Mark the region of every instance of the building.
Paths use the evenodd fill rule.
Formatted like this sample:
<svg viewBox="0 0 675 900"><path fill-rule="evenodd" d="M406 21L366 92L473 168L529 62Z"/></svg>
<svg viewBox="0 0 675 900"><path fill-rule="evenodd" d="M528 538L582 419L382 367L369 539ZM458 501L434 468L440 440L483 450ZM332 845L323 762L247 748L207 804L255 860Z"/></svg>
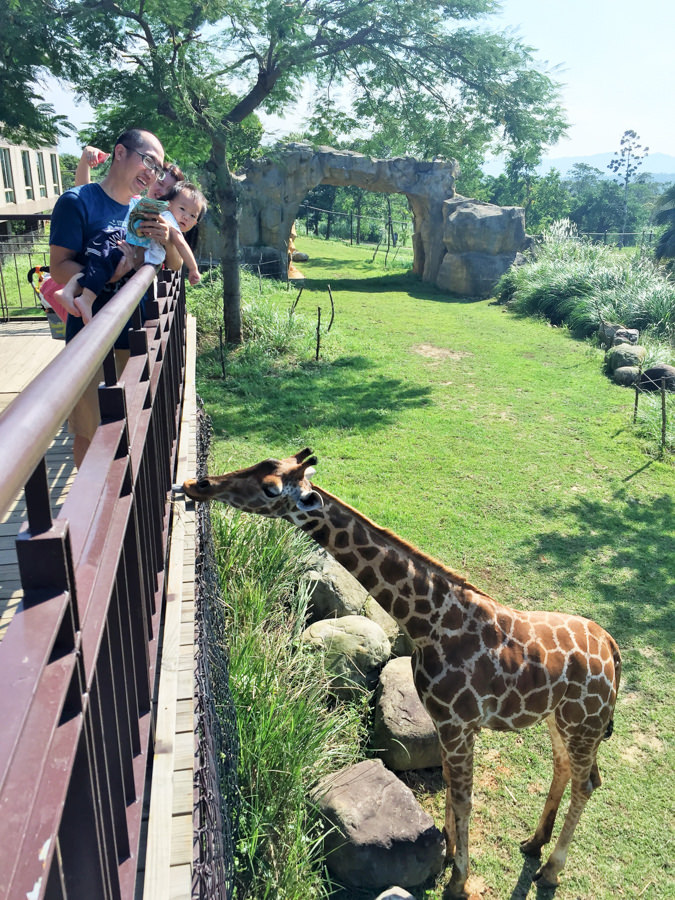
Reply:
<svg viewBox="0 0 675 900"><path fill-rule="evenodd" d="M41 147L35 150L24 145L13 145L0 138L0 221L3 215L28 215L50 211L61 192L61 183L58 153L56 147Z"/></svg>

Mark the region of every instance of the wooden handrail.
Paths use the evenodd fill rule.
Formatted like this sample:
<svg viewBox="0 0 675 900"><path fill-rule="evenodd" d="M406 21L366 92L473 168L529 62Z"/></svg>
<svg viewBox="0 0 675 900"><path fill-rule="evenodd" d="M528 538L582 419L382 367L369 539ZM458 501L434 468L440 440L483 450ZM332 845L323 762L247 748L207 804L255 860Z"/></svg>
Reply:
<svg viewBox="0 0 675 900"><path fill-rule="evenodd" d="M18 395L0 416L0 454L5 464L5 474L0 485L0 517L4 514L25 484L73 407L105 359L124 325L129 319L143 294L153 281L155 270L152 266L143 266L96 315L63 349L59 355Z"/></svg>
<svg viewBox="0 0 675 900"><path fill-rule="evenodd" d="M142 817L147 765L153 751L155 690L162 618L166 600L166 565L185 363L185 303L180 274L165 273L158 281L154 298L146 303L147 323L129 332L131 356L119 381L113 369L111 347L154 277L153 267L143 267L0 416L0 448L9 471L0 490L1 510L19 494L24 484L28 519L15 542L23 595L0 646L0 900L29 896L41 900L133 900L142 848ZM67 414L102 363L106 382L99 390L101 422L59 515L52 520L44 454Z"/></svg>

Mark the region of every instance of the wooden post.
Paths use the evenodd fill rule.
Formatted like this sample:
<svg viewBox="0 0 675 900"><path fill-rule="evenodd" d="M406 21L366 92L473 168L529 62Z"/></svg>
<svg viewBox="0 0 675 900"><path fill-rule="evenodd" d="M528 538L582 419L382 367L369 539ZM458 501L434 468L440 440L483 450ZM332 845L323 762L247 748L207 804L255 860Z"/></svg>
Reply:
<svg viewBox="0 0 675 900"><path fill-rule="evenodd" d="M319 360L320 346L320 336L321 314L321 307L318 307L317 310L318 314L317 318L316 339L316 347L315 360L318 361Z"/></svg>
<svg viewBox="0 0 675 900"><path fill-rule="evenodd" d="M334 319L335 310L333 297L332 292L330 285L328 285L328 290L330 299L331 307L331 315L327 330L327 334L329 332L332 326Z"/></svg>
<svg viewBox="0 0 675 900"><path fill-rule="evenodd" d="M635 384L635 398L634 405L633 424L635 424L637 419L638 410L639 390L639 375L638 380Z"/></svg>
<svg viewBox="0 0 675 900"><path fill-rule="evenodd" d="M662 452L665 448L666 442L666 377L661 377L661 405L662 417L661 440L661 446Z"/></svg>

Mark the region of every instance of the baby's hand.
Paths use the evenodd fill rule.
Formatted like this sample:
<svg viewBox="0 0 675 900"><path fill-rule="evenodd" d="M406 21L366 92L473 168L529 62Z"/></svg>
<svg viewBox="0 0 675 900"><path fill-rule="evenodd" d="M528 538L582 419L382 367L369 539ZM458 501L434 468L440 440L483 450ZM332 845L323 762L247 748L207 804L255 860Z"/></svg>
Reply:
<svg viewBox="0 0 675 900"><path fill-rule="evenodd" d="M194 269L188 271L188 280L191 285L196 285L201 280L201 276L198 270Z"/></svg>

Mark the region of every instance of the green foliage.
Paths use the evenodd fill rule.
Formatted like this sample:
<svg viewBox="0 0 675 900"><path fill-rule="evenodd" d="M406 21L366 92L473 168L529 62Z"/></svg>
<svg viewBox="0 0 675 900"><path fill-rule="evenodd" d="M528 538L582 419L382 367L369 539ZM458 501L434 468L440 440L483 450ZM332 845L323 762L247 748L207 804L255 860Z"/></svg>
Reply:
<svg viewBox="0 0 675 900"><path fill-rule="evenodd" d="M662 196L658 202L654 219L656 225L665 226L658 240L654 255L659 259L675 260L675 185L671 185Z"/></svg>
<svg viewBox="0 0 675 900"><path fill-rule="evenodd" d="M565 324L578 336L589 336L597 332L601 321L622 323L627 326L649 331L659 338L670 339L675 333L675 286L649 258L638 256L628 256L613 249L577 238L569 222L560 222L550 228L528 264L512 270L502 278L497 290L500 302L509 302L513 309L521 314L543 316L556 325Z"/></svg>
<svg viewBox="0 0 675 900"><path fill-rule="evenodd" d="M235 864L235 900L253 900L328 896L322 881L321 836L317 812L309 796L319 778L356 760L364 738L360 710L351 706L330 704L320 655L304 651L297 645L300 632L304 629L308 597L306 589L299 585L309 559L310 541L283 523L242 516L228 509L213 506L212 520L229 643L230 682L236 709L240 751L238 777L241 803Z"/></svg>

